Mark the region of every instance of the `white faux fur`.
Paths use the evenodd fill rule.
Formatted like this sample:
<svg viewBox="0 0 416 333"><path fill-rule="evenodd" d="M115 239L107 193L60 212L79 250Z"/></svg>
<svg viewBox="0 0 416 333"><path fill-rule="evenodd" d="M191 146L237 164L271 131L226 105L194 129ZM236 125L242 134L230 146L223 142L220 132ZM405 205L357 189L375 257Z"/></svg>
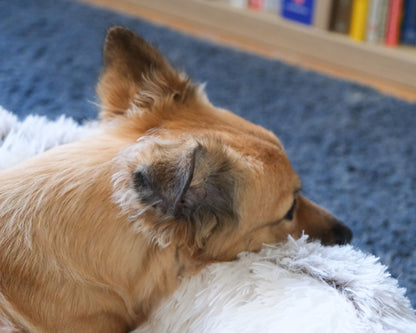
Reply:
<svg viewBox="0 0 416 333"><path fill-rule="evenodd" d="M416 318L403 289L398 288L396 280L390 277L385 268L374 256L364 254L351 246L324 247L315 242L309 243L305 235L301 240L290 239L285 243L272 246L266 244L260 253L242 253L237 261L210 265L196 276L184 280L180 288L157 309L149 321L133 332L169 332L173 333L198 332L242 332L325 333L398 332L409 333L416 332ZM71 119L62 117L53 122L43 117L30 116L21 122L13 115L0 107L0 171L54 146L66 143L96 132L93 125L79 126Z"/></svg>
<svg viewBox="0 0 416 333"><path fill-rule="evenodd" d="M398 288L397 281L390 277L374 256L367 255L349 246L322 247L319 243L308 243L306 236L299 240L290 239L285 243L273 246L265 245L260 253L242 253L237 261L226 263L212 264L198 275L183 282L182 286L155 312L148 323L136 330L136 333L165 332L283 332L287 333L312 332L316 333L401 332L405 333L416 332L416 319L408 301L403 295L405 290Z"/></svg>
<svg viewBox="0 0 416 333"><path fill-rule="evenodd" d="M0 170L13 166L23 160L36 155L53 147L74 141L80 138L95 133L93 122L87 126L80 126L73 119L62 116L55 121L50 121L45 117L29 115L24 121L19 121L17 117L0 106Z"/></svg>

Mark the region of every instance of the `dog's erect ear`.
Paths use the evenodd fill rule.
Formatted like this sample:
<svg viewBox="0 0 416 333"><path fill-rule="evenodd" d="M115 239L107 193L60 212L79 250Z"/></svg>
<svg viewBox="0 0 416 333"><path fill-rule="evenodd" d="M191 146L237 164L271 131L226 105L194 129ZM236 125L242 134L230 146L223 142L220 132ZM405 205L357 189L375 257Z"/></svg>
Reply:
<svg viewBox="0 0 416 333"><path fill-rule="evenodd" d="M97 87L97 92L103 105L101 116L104 118L122 115L128 110L150 110L156 106L168 102L183 102L195 92L195 87L186 76L177 72L163 57L160 52L136 34L124 27L113 27L108 33L105 41L103 53L104 63L104 68Z"/></svg>
<svg viewBox="0 0 416 333"><path fill-rule="evenodd" d="M150 165L143 165L134 171L133 176L134 187L142 204L154 211L157 215L158 225L153 226L154 230L160 229L169 232L168 238L178 235L200 248L204 246L205 242L212 233L226 224L231 225L238 220L235 205L236 177L232 173L231 161L227 160L221 152L208 152L206 148L198 146L180 154L178 158L167 161L163 161Z"/></svg>

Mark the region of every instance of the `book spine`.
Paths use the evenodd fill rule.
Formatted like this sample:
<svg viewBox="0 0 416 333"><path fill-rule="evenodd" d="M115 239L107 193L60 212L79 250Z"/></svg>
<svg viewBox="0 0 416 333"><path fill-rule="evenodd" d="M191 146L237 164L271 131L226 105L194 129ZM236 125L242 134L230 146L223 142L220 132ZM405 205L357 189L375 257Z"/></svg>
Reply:
<svg viewBox="0 0 416 333"><path fill-rule="evenodd" d="M400 23L402 11L403 0L390 0L389 4L389 8L387 22L387 26L385 40L386 45L391 46L397 46L399 39Z"/></svg>
<svg viewBox="0 0 416 333"><path fill-rule="evenodd" d="M272 13L279 14L280 12L280 8L281 0L264 0L264 10Z"/></svg>
<svg viewBox="0 0 416 333"><path fill-rule="evenodd" d="M252 9L259 10L263 10L264 2L264 0L248 0L248 7Z"/></svg>
<svg viewBox="0 0 416 333"><path fill-rule="evenodd" d="M416 0L406 0L405 4L405 8L404 11L405 15L403 20L402 35L401 39L404 44L415 45L416 45Z"/></svg>
<svg viewBox="0 0 416 333"><path fill-rule="evenodd" d="M352 0L335 0L332 10L330 25L330 31L334 31L339 33L348 34L350 29L351 14L352 8Z"/></svg>
<svg viewBox="0 0 416 333"><path fill-rule="evenodd" d="M233 7L240 8L247 8L248 5L247 0L228 0L229 4Z"/></svg>
<svg viewBox="0 0 416 333"><path fill-rule="evenodd" d="M313 23L316 27L327 30L329 29L331 12L332 12L333 0L318 0L314 9L313 18Z"/></svg>
<svg viewBox="0 0 416 333"><path fill-rule="evenodd" d="M283 0L282 4L282 8L281 12L283 17L303 24L310 25L312 24L313 13L314 9L315 0Z"/></svg>
<svg viewBox="0 0 416 333"><path fill-rule="evenodd" d="M381 6L380 19L380 20L377 31L377 41L380 42L384 42L385 35L386 33L387 19L389 4L389 0L382 0Z"/></svg>
<svg viewBox="0 0 416 333"><path fill-rule="evenodd" d="M365 37L367 18L369 4L369 0L354 0L353 3L351 22L350 31L350 37L356 40L360 41L364 40Z"/></svg>
<svg viewBox="0 0 416 333"><path fill-rule="evenodd" d="M379 41L378 34L379 27L381 20L381 18L382 0L371 0L369 9L368 16L366 31L366 40L370 42L375 42Z"/></svg>

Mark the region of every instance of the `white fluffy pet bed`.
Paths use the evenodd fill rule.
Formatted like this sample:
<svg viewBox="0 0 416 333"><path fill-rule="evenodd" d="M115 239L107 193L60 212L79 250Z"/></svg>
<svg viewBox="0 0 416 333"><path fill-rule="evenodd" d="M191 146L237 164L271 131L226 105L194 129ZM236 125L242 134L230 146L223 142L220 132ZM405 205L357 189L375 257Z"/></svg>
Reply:
<svg viewBox="0 0 416 333"><path fill-rule="evenodd" d="M157 309L149 321L133 332L175 332L179 333L192 332L256 332L291 332L295 333L306 332L327 333L349 332L396 332L411 333L416 332L416 318L409 302L395 280L386 273L386 267L380 264L375 257L348 246L323 247L317 243L309 243L306 236L299 240L290 239L284 243L273 246L265 245L261 253L242 253L237 261L210 265L197 276L184 280L180 288ZM0 107L0 170L11 166L26 158L30 157L54 146L66 143L94 132L93 126L80 126L70 119L61 117L56 122L51 122L42 117L32 116L21 122L13 115Z"/></svg>

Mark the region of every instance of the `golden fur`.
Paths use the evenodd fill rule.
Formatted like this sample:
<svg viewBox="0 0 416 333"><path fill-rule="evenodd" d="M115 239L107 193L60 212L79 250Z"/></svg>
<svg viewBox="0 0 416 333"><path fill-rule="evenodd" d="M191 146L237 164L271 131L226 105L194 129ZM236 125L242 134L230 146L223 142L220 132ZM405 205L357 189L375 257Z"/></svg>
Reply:
<svg viewBox="0 0 416 333"><path fill-rule="evenodd" d="M232 260L241 251L256 251L264 244L285 240L288 235L299 237L303 231L327 244L343 243L350 240L351 232L331 215L299 194L300 181L290 164L282 145L272 133L210 104L202 88L172 68L154 48L125 28L117 27L109 30L104 49L105 66L97 89L103 104L101 130L97 135L53 149L0 174L0 332L125 332L141 323L161 300L176 289L183 276L194 274L210 262Z"/></svg>

